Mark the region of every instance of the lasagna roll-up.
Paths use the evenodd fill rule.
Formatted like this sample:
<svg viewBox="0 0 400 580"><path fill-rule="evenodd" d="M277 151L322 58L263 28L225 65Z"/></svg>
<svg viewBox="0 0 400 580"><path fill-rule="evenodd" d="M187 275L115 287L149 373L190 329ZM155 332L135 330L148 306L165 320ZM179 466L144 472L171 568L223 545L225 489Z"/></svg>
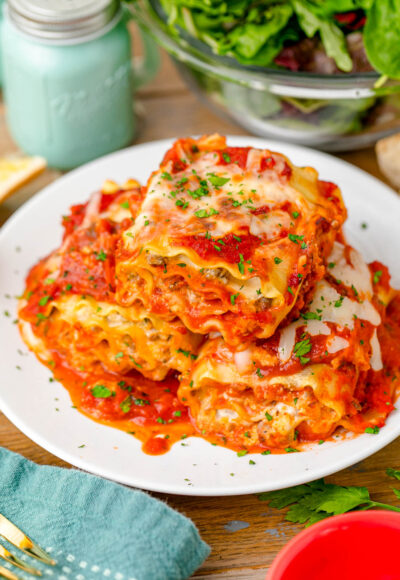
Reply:
<svg viewBox="0 0 400 580"><path fill-rule="evenodd" d="M145 311L141 305L135 305L128 308L118 305L115 300L115 248L122 231L130 226L141 200L141 195L136 183L128 182L123 190L109 181L104 191L94 194L87 204L72 207L70 216L64 217L65 235L60 248L34 266L27 278L26 290L20 303L19 314L21 331L25 341L41 360L48 363L56 358L69 367L94 373L100 372L102 368L111 372L124 374L136 369L149 379L163 380L171 369L183 372L189 368L201 339L186 329L178 318L168 321Z"/></svg>
<svg viewBox="0 0 400 580"><path fill-rule="evenodd" d="M392 297L386 267L377 265L378 277L372 265L370 269L355 250L340 243L335 243L327 276L317 283L313 299L301 313L297 320L280 326L273 337L264 341L257 341L240 351L227 345L221 337L209 340L203 346L191 372L184 375L178 394L182 402L188 406L196 428L206 437L243 450L290 449L301 441L322 440L331 435L339 425L344 425L354 431L363 431L367 426L383 424L384 419L393 407L393 395L398 381L393 381L381 351L379 334L383 328L381 321L385 314L385 306ZM379 398L384 414L371 414L370 407L375 408ZM371 397L376 401L371 406Z"/></svg>
<svg viewBox="0 0 400 580"><path fill-rule="evenodd" d="M142 205L134 224L123 233L122 242L117 253L117 301L125 307L140 301L147 310L168 319L178 316L188 329L196 333L220 332L229 344L238 345L244 340L269 337L295 304L301 306L304 296L324 274L326 258L331 250L334 238L346 216L340 192L334 184L319 181L315 169L294 167L282 154L251 148L227 147L225 139L218 135L198 139L179 139L166 155L160 167L149 179Z"/></svg>

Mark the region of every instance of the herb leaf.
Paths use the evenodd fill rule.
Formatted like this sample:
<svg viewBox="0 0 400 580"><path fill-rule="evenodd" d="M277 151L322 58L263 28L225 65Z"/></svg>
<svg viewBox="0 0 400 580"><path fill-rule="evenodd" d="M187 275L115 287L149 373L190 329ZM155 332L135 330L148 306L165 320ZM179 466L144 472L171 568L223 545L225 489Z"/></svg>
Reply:
<svg viewBox="0 0 400 580"><path fill-rule="evenodd" d="M367 487L349 486L342 486L334 484L328 484L322 479L316 481L286 489L264 493L258 496L259 501L268 501L270 507L280 509L291 506L285 517L286 520L295 523L303 523L307 526L333 515L339 515L358 508L367 509L377 508L400 512L400 508L387 504L372 501ZM387 472L390 476L393 472L400 476L400 472L388 469ZM400 499L400 490L393 489L396 496Z"/></svg>
<svg viewBox="0 0 400 580"><path fill-rule="evenodd" d="M112 394L111 390L107 387L103 385L99 384L92 388L91 391L92 395L97 398L108 398L112 396Z"/></svg>
<svg viewBox="0 0 400 580"><path fill-rule="evenodd" d="M390 477L392 477L398 480L400 480L400 470L396 470L391 468L389 468L386 470L386 474Z"/></svg>

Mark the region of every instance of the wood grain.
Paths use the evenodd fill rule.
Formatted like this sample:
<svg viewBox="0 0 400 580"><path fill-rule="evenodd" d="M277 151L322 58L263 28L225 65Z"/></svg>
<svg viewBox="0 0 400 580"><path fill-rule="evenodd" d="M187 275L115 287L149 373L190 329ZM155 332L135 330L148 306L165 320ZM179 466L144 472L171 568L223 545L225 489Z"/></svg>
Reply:
<svg viewBox="0 0 400 580"><path fill-rule="evenodd" d="M274 557L287 541L300 531L301 527L284 521L283 513L269 508L254 495L219 498L203 498L183 497L161 494L153 494L188 516L196 523L204 539L212 548L212 554L202 567L194 576L197 580L214 578L224 580L262 580ZM155 80L139 93L139 100L136 106L140 120L136 143L179 135L199 134L217 132L228 134L246 134L241 128L231 122L220 119L198 102L194 96L188 92L167 57L163 54L161 71ZM384 473L387 467L400 468L400 439L361 463L331 477L330 481L346 485L364 485L368 487L373 498L379 501L397 503L390 488L393 484ZM46 452L20 432L0 412L0 444L38 463L69 467L66 463ZM4 222L16 209L45 185L58 177L60 172L48 169L45 173L0 206L0 223ZM382 179L373 150L367 150L344 154L339 156ZM16 149L8 133L4 117L4 108L0 103L0 156ZM237 532L231 532L224 526L235 520L246 522L249 526Z"/></svg>

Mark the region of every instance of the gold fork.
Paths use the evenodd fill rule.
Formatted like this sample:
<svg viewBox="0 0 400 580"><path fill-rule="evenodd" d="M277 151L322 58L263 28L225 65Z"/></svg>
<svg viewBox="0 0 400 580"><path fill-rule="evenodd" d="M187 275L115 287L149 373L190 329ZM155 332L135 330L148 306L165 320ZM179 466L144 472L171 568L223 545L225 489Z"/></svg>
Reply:
<svg viewBox="0 0 400 580"><path fill-rule="evenodd" d="M27 536L9 520L0 514L0 536L22 551L26 555L33 557L45 564L54 566L56 563L48 554ZM0 544L0 558L28 573L38 576L42 575L41 571L25 563L22 559L8 551L5 547ZM0 577L4 577L8 580L19 580L18 576L4 567L0 566Z"/></svg>

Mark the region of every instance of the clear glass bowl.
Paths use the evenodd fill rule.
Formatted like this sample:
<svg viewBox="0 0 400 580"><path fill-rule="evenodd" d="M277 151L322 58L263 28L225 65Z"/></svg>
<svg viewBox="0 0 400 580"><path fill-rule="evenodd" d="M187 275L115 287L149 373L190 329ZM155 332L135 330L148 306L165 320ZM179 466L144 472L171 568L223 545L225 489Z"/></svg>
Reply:
<svg viewBox="0 0 400 580"><path fill-rule="evenodd" d="M250 132L260 136L274 138L330 151L343 151L363 148L373 144L380 138L400 130L400 81L392 81L379 88L374 87L379 77L376 73L321 75L241 65L234 59L215 55L210 48L183 33L173 35L165 23L162 8L149 0L137 0L129 6L136 18L171 55L182 77L199 98L221 115L232 119Z"/></svg>

